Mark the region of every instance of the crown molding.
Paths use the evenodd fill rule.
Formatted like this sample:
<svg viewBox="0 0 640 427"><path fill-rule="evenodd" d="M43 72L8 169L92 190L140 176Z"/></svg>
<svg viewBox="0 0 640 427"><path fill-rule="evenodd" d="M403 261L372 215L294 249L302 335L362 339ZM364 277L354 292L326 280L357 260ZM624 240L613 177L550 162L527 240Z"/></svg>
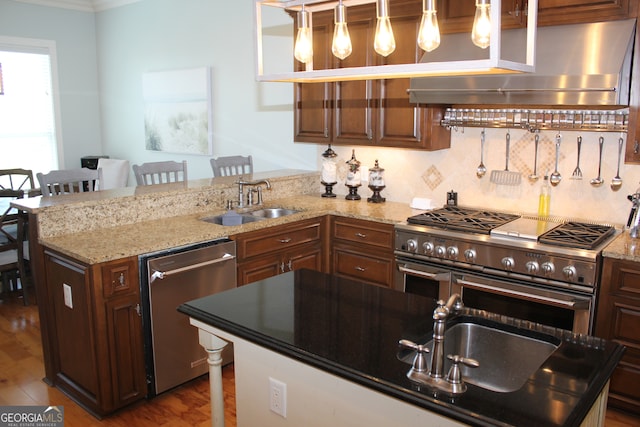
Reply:
<svg viewBox="0 0 640 427"><path fill-rule="evenodd" d="M122 6L140 1L141 0L12 0L18 2L34 4L42 6L63 8L88 12L97 12Z"/></svg>

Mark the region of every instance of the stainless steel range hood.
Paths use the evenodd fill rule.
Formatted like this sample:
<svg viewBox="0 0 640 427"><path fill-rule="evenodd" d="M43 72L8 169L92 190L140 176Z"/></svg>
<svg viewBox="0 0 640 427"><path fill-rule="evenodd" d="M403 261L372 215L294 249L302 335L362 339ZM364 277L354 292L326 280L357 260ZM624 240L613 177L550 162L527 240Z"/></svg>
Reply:
<svg viewBox="0 0 640 427"><path fill-rule="evenodd" d="M636 21L632 20L545 27L538 27L537 34L536 72L525 74L412 78L409 91L411 102L430 104L470 104L479 105L502 104L535 106L570 106L610 108L621 108L629 105L631 69ZM428 62L486 58L488 53L471 45L468 34L443 35L440 48L423 56L422 62ZM523 48L525 37L524 30L504 30L502 38L502 58L522 61L525 53Z"/></svg>

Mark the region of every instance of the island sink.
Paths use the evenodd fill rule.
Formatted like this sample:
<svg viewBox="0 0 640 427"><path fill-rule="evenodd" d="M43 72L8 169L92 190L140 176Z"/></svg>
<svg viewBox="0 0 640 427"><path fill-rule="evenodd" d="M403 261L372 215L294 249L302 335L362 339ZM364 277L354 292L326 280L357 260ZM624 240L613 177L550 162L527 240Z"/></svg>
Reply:
<svg viewBox="0 0 640 427"><path fill-rule="evenodd" d="M479 367L460 366L464 382L497 392L508 393L520 389L558 347L560 340L552 336L522 330L495 322L482 320L483 325L474 318L463 317L459 319L452 319L447 328L444 341L444 355L457 355L479 361ZM409 364L413 363L415 352L403 350L397 355L401 360ZM434 348L432 340L423 345L430 349ZM445 373L449 370L451 362L446 360Z"/></svg>

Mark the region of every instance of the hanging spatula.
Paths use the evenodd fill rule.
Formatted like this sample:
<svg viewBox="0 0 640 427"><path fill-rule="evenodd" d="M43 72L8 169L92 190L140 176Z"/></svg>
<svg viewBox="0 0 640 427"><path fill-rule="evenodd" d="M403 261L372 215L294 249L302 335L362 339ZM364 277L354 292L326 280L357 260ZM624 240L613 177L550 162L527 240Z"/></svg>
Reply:
<svg viewBox="0 0 640 427"><path fill-rule="evenodd" d="M506 139L506 156L505 170L502 171L498 170L494 170L491 172L490 179L491 182L500 185L508 185L513 186L520 185L521 181L521 173L509 171L510 142L510 134L507 130Z"/></svg>

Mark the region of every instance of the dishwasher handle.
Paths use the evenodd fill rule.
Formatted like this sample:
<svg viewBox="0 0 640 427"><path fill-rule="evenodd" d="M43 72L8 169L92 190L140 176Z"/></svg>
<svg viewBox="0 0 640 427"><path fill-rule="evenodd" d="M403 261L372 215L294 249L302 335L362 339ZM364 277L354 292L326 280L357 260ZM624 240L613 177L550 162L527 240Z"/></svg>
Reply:
<svg viewBox="0 0 640 427"><path fill-rule="evenodd" d="M159 271L155 270L150 277L150 283L153 283L157 279L163 279L166 277L176 274L210 265L234 259L236 258L233 254L225 253L222 257L211 260L206 261L171 270L165 271Z"/></svg>

